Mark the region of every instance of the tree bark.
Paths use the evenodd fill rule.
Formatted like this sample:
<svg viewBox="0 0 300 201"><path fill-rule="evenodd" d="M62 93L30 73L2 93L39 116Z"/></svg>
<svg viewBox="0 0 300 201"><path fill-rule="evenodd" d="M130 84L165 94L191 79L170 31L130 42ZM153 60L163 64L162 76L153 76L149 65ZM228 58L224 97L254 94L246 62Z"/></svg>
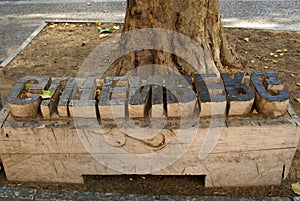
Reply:
<svg viewBox="0 0 300 201"><path fill-rule="evenodd" d="M204 58L197 58L199 63L202 67L207 69L207 65L211 68L216 67L220 70L225 66L235 66L239 63L237 57L227 44L226 40L223 36L223 32L222 27L219 9L218 0L131 0L127 0L127 6L125 22L123 32L127 32L147 28L156 28L170 30L183 34L190 38L202 48ZM129 71L141 66L151 64L155 64L172 68L180 73L190 75L200 71L182 58L168 52L157 50L139 50L126 55L117 62L116 74L123 75ZM157 43L162 43L161 39L158 36ZM149 69L150 73L155 73L153 69ZM181 48L188 48L183 44ZM185 49L186 52L191 50Z"/></svg>

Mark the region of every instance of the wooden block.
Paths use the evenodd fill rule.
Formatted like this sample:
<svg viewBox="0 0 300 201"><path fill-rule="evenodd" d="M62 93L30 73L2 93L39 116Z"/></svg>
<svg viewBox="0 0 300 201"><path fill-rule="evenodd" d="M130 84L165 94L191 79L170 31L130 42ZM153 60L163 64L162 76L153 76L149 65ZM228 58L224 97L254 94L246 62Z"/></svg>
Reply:
<svg viewBox="0 0 300 201"><path fill-rule="evenodd" d="M41 99L40 95L42 92L42 90L46 89L49 85L52 79L48 76L43 77L27 76L17 81L16 85L14 87L11 91L7 98L8 105L10 109L13 116L21 118L34 117L40 115L40 107ZM27 83L28 85L30 82L30 86L27 90L27 92L31 94L30 95L29 97L23 98L20 97L24 91Z"/></svg>
<svg viewBox="0 0 300 201"><path fill-rule="evenodd" d="M278 119L270 119L262 118L258 119L254 116L247 119L229 117L227 126L223 130L215 148L202 161L198 158L201 147L205 140L209 139L208 133L211 123L207 119L201 119L200 127L194 138L189 135L189 125L180 129L175 129L178 121L174 120L167 122L166 126L154 141L147 141L133 138L126 135L119 128L111 127L102 130L98 129L93 135L98 136L104 135L105 143L110 144L113 148L121 150L125 153L142 154L155 153L154 163L150 164L137 163L141 166L155 169L156 161L166 161L178 153L183 153L173 163L159 170L150 172L151 175L205 175L205 187L248 186L279 185L282 179L287 176L297 147L300 133L299 128L291 121L291 117L287 115ZM30 182L62 182L83 183L82 175L122 175L123 173L114 170L106 166L113 162L126 169L127 164L116 160L115 153L109 153L105 150L97 149L93 152L88 153L71 121L68 128L63 124L55 127L48 127L56 121L42 121L30 127L24 127L24 121L16 121L9 115L0 134L0 149L1 157L7 176L8 180ZM90 136L88 124L86 128L77 128ZM190 138L183 141L177 139L180 134ZM140 174L139 168L133 168L131 174ZM192 140L186 152L182 152L184 146ZM100 145L92 139L91 143L95 146ZM40 125L47 125L43 128L34 128ZM258 121L260 125L252 123ZM175 146L167 151L170 146ZM95 159L101 159L102 163Z"/></svg>
<svg viewBox="0 0 300 201"><path fill-rule="evenodd" d="M194 74L196 93L197 91L200 103L200 117L214 116L219 115L225 115L226 106L227 104L225 94L222 85L218 83L217 75L215 74L210 74L202 75L196 74L195 76Z"/></svg>
<svg viewBox="0 0 300 201"><path fill-rule="evenodd" d="M53 80L48 90L54 90L55 92L52 98L46 99L42 101L40 106L42 115L45 118L51 118L51 116L54 112L57 113L58 111L58 106L60 103L60 113L63 113L64 116L68 116L68 105L74 85L75 81L74 78L70 78L64 77L66 78L57 78ZM70 82L74 82L72 88L66 85L70 85ZM63 107L61 106L64 105Z"/></svg>
<svg viewBox="0 0 300 201"><path fill-rule="evenodd" d="M268 73L252 73L251 77L251 81L250 85L252 86L255 91L256 95L255 104L258 111L260 113L266 116L271 117L277 117L286 114L288 107L290 96L289 91L287 90L282 90L282 83L280 79L278 78L276 73L270 72L266 72Z"/></svg>
<svg viewBox="0 0 300 201"><path fill-rule="evenodd" d="M164 102L163 93L164 95L163 88L163 81L161 76L159 75L155 75L157 76L152 76L148 77L147 81L151 86L152 95L151 100L151 118L155 118L162 119L166 117L166 112L164 108Z"/></svg>
<svg viewBox="0 0 300 201"><path fill-rule="evenodd" d="M100 116L101 120L124 119L126 118L126 113L128 101L127 95L128 79L127 77L109 77L104 80L103 88L102 86L102 88L100 100L98 105L100 113Z"/></svg>
<svg viewBox="0 0 300 201"><path fill-rule="evenodd" d="M83 89L81 93L80 98L79 100L71 100L69 106L70 114L72 117L81 118L97 118L96 101L95 97L96 91L97 86L95 78L91 77L87 78L87 79Z"/></svg>
<svg viewBox="0 0 300 201"><path fill-rule="evenodd" d="M57 104L57 109L59 116L64 117L70 116L69 105L72 95L73 91L76 86L76 83L74 78L68 77L70 78L67 78L65 86L63 90L59 99L58 106Z"/></svg>
<svg viewBox="0 0 300 201"><path fill-rule="evenodd" d="M144 118L145 116L147 105L149 104L150 98L149 99L150 93L150 85L147 84L144 86L141 85L141 78L136 76L134 76L130 78L129 83L130 86L129 91L128 107L129 115L130 118Z"/></svg>
<svg viewBox="0 0 300 201"><path fill-rule="evenodd" d="M194 114L197 102L197 98L195 93L192 88L192 80L190 76L185 76L177 74L173 74L175 75L168 75L166 79L167 97L167 116L171 118L175 118L188 117L193 115Z"/></svg>
<svg viewBox="0 0 300 201"><path fill-rule="evenodd" d="M241 115L245 115L251 112L253 104L255 99L255 95L253 89L249 86L248 86L243 83L245 73L240 72L235 74L233 78L230 77L228 73L222 73L221 75L225 88L227 95L228 104L229 106L228 111L228 115L230 116Z"/></svg>

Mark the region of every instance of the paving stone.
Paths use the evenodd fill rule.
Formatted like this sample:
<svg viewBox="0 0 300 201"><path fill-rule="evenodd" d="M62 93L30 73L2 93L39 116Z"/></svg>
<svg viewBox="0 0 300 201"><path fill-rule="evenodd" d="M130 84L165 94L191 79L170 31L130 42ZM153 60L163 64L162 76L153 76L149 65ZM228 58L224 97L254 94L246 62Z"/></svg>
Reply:
<svg viewBox="0 0 300 201"><path fill-rule="evenodd" d="M54 200L75 201L80 201L84 200L89 201L119 201L139 201L137 200L154 201L158 199L154 199L156 198L152 196L140 195L131 195L111 194L98 193L88 192L80 192L60 191L42 190L38 190L36 195L35 198L36 201L50 201Z"/></svg>
<svg viewBox="0 0 300 201"><path fill-rule="evenodd" d="M225 197L217 196L213 197L209 196L160 196L160 201L179 201L183 200L188 201L290 201L290 199L288 198L282 197L273 197L275 198L267 197L263 198L253 197Z"/></svg>
<svg viewBox="0 0 300 201"><path fill-rule="evenodd" d="M35 189L17 188L11 188L4 187L0 188L0 200L3 199L21 200L34 200L34 196L36 192L36 190Z"/></svg>

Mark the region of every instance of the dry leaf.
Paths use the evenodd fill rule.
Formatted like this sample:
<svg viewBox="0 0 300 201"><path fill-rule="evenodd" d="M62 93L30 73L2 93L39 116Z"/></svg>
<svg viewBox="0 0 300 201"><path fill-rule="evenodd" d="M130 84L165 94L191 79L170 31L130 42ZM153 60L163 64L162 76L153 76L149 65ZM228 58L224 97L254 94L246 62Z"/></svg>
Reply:
<svg viewBox="0 0 300 201"><path fill-rule="evenodd" d="M298 182L291 185L292 186L292 190L298 195L300 195L300 182Z"/></svg>
<svg viewBox="0 0 300 201"><path fill-rule="evenodd" d="M295 75L294 74L290 74L291 77L295 78Z"/></svg>
<svg viewBox="0 0 300 201"><path fill-rule="evenodd" d="M101 35L98 37L103 38L110 36L107 34L99 34Z"/></svg>
<svg viewBox="0 0 300 201"><path fill-rule="evenodd" d="M299 104L300 102L300 98L294 98L296 102L297 101ZM299 190L300 190L300 189L299 188Z"/></svg>
<svg viewBox="0 0 300 201"><path fill-rule="evenodd" d="M87 2L87 6L91 6L92 4L93 3Z"/></svg>
<svg viewBox="0 0 300 201"><path fill-rule="evenodd" d="M269 67L268 66L264 66L264 69L268 69Z"/></svg>
<svg viewBox="0 0 300 201"><path fill-rule="evenodd" d="M253 113L254 115L258 115L258 111L255 109L254 108Z"/></svg>
<svg viewBox="0 0 300 201"><path fill-rule="evenodd" d="M300 87L300 83L296 83L296 86Z"/></svg>
<svg viewBox="0 0 300 201"><path fill-rule="evenodd" d="M246 42L250 42L250 38L247 37L243 40Z"/></svg>
<svg viewBox="0 0 300 201"><path fill-rule="evenodd" d="M96 26L101 26L101 22L97 21L95 22Z"/></svg>
<svg viewBox="0 0 300 201"><path fill-rule="evenodd" d="M277 64L279 62L276 60L272 60L273 64Z"/></svg>

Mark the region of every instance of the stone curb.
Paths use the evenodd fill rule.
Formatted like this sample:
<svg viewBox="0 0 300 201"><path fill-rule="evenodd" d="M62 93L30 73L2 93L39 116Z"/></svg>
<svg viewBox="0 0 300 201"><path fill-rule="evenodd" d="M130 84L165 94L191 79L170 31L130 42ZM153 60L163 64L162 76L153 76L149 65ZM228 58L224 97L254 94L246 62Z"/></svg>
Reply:
<svg viewBox="0 0 300 201"><path fill-rule="evenodd" d="M206 196L181 196L163 195L159 196L141 195L110 194L106 193L88 192L62 191L42 190L22 188L16 188L2 187L0 190L0 200L23 200L46 201L78 201L82 200L89 201L118 201L127 201L125 200L134 201L140 200L147 201L179 201L183 200L190 201L250 201L290 201L290 199L286 197L240 197ZM296 197L292 200L296 201L300 201L300 197Z"/></svg>
<svg viewBox="0 0 300 201"><path fill-rule="evenodd" d="M3 66L4 67L8 65L21 51L25 49L34 38L46 27L47 23L43 22L45 23L43 23L33 32L19 48L6 59L0 64L0 66ZM0 72L2 69L3 68L0 68Z"/></svg>

